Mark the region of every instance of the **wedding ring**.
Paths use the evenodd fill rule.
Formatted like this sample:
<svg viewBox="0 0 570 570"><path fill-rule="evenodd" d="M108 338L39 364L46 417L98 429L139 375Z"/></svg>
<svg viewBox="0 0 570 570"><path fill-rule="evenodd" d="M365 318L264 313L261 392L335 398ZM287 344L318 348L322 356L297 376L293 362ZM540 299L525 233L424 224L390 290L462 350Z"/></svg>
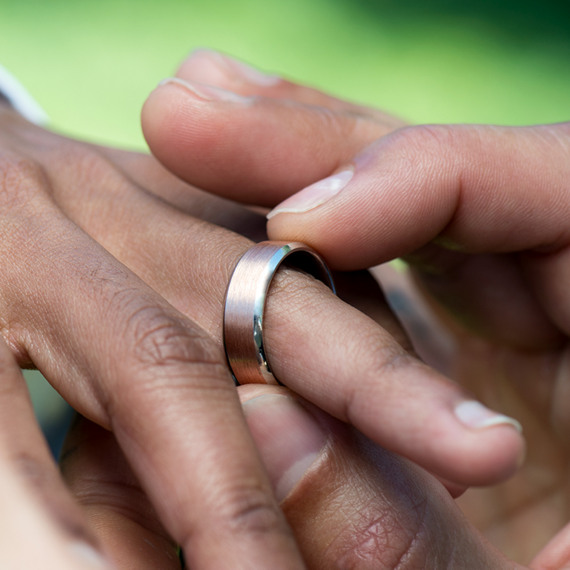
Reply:
<svg viewBox="0 0 570 570"><path fill-rule="evenodd" d="M224 313L224 344L229 365L237 384L255 383L280 384L272 372L267 359L263 333L263 322L266 297L273 278L282 264L302 270L321 280L336 293L332 275L322 258L311 248L300 242L265 241L252 246L239 260L230 279L226 294Z"/></svg>

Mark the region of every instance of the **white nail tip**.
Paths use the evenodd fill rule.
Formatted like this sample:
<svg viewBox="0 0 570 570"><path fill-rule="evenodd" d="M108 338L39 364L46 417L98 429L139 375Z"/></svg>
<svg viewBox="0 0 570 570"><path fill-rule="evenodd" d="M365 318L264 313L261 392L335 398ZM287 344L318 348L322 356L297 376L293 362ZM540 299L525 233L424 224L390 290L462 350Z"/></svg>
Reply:
<svg viewBox="0 0 570 570"><path fill-rule="evenodd" d="M288 198L267 214L267 220L281 213L303 213L313 209L323 204L331 199L347 186L354 175L354 171L351 167L350 168L340 171L309 186Z"/></svg>
<svg viewBox="0 0 570 570"><path fill-rule="evenodd" d="M268 74L244 62L217 51L206 48L199 48L191 53L190 58L205 58L216 65L226 74L232 74L240 78L245 82L264 87L271 87L282 81L281 77L273 74Z"/></svg>
<svg viewBox="0 0 570 570"><path fill-rule="evenodd" d="M236 93L217 87L196 82L189 82L177 77L171 77L160 81L158 86L171 85L177 85L183 88L190 93L204 100L215 100L239 103L249 102L252 99L242 96Z"/></svg>
<svg viewBox="0 0 570 570"><path fill-rule="evenodd" d="M492 427L498 425L509 425L513 427L520 433L522 433L522 425L515 419L508 416L502 415L497 415L493 418L490 418L480 423L478 427L481 428Z"/></svg>
<svg viewBox="0 0 570 570"><path fill-rule="evenodd" d="M190 87L188 83L181 79L176 77L171 77L163 79L158 83L159 88L161 86L172 84L176 84L186 88Z"/></svg>
<svg viewBox="0 0 570 570"><path fill-rule="evenodd" d="M457 405L454 411L457 418L465 425L471 428L480 429L488 428L496 426L509 426L515 429L522 434L522 425L514 418L501 414L499 414L487 408L479 402L475 401L465 401Z"/></svg>

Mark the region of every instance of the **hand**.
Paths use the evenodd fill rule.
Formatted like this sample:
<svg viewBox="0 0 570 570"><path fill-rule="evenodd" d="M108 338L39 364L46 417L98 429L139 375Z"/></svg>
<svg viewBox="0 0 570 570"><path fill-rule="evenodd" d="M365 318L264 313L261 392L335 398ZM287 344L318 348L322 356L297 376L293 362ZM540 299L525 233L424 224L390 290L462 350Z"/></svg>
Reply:
<svg viewBox="0 0 570 570"><path fill-rule="evenodd" d="M326 569L413 569L466 568L478 570L515 568L469 524L449 494L438 481L417 466L373 444L354 430L280 388L249 385L239 389L250 428L277 488L284 483L291 489L282 500L282 507L291 523L308 566L311 570Z"/></svg>
<svg viewBox="0 0 570 570"><path fill-rule="evenodd" d="M568 201L565 189L569 173L570 124L515 129L477 126L411 128L381 140L355 159L355 176L338 198L305 214L275 215L270 222L271 235L302 238L324 251L334 265L371 264L399 255L406 256L412 268L412 279L426 302L437 309L426 329L437 335L443 328L453 347L443 365L460 383L489 405L521 420L529 450L525 467L508 486L466 496L462 505L475 521L509 554L518 561L528 561L556 534L552 548L537 555L535 567L560 567L570 548L570 529L566 509L570 460L568 445L570 403L565 395L570 384L567 364L570 335L570 299L565 286L568 270ZM360 259L342 249L347 241L355 243ZM410 178L401 175L406 167L401 163L417 165ZM418 293L407 287L413 300L407 307L418 307ZM334 232L327 229L331 219L335 220ZM359 227L358 238L350 228Z"/></svg>
<svg viewBox="0 0 570 570"><path fill-rule="evenodd" d="M446 480L461 484L482 484L508 477L515 468L523 450L512 420L477 407L478 415L465 416L473 406L466 392L457 397L457 386L415 359L380 328L335 299L310 299L307 289L297 298L272 311L272 300L268 302L267 338L272 369L285 385L339 419L350 422L370 438L414 460ZM327 162L326 169L338 163L338 156L329 161L329 153L340 143L347 156L376 136L391 131L396 120L385 121L380 113L365 113L363 108L332 100L329 107L321 108L316 103L329 101L325 95L282 81L251 81L251 72L221 55L200 51L184 63L177 76L153 91L143 110L143 128L153 152L174 172L207 188L237 196L241 189L249 189L249 196L288 192L295 176L298 184L323 170L316 159L305 156L308 148ZM239 94L199 83L195 79L218 80L239 90ZM159 188L162 197L177 205L176 201ZM370 304L370 292L361 305ZM332 129L322 135L324 126ZM380 292L373 290L377 302ZM352 132L356 141L345 135ZM389 323L383 311L383 323ZM485 429L492 423L496 429Z"/></svg>
<svg viewBox="0 0 570 570"><path fill-rule="evenodd" d="M170 175L150 157L98 147L70 140L31 125L7 109L0 112L1 218L4 271L0 279L0 297L3 333L20 365L35 365L75 408L98 425L112 429L134 473L141 482L169 535L182 545L192 568L300 567L300 558L244 421L221 345L222 300L231 270L251 241L208 222L217 222L235 229L264 227L260 215L207 196ZM271 363L281 380L343 420L351 420L371 437L416 460L445 479L464 484L501 480L515 470L523 441L506 418L486 411L482 424L466 425L453 411L470 396L416 360L385 329L333 296L323 285L309 277L283 271L269 296L267 321ZM482 429L490 419L500 422L492 429ZM264 141L253 138L248 143L255 149ZM332 364L339 355L346 366Z"/></svg>
<svg viewBox="0 0 570 570"><path fill-rule="evenodd" d="M80 417L73 423L65 443L60 463L60 473L37 423L24 379L7 346L0 340L0 479L0 501L2 505L0 520L0 567L15 570L41 567L47 570L101 570L115 568L136 568L140 570L173 570L180 567L176 545L165 531L138 481L130 469L112 433Z"/></svg>
<svg viewBox="0 0 570 570"><path fill-rule="evenodd" d="M446 351L437 354L438 363L461 383L491 405L522 420L529 445L529 458L518 476L505 487L488 491L488 500L475 497L478 508L468 510L493 533L497 543L519 560L528 560L568 521L564 510L569 460L567 451L568 403L562 395L567 386L568 300L565 287L567 231L568 124L516 129L492 127L406 127L385 136L379 129L377 142L369 143L376 119L359 110L357 126L346 128L354 118L350 108L321 96L311 113L327 117L318 124L306 121L307 109L259 98L249 101L249 113L238 114L234 103L233 125L209 166L194 175L210 190L249 202L275 206L267 229L273 239L300 239L316 247L336 267L346 269L367 267L404 254L412 266L414 281L398 292L413 300L404 307L415 319L429 308L430 318L422 321L450 341ZM193 180L179 157L208 136L210 126L223 121L230 103L191 104L173 85L153 93L146 110L155 119L147 123L147 136L154 152L174 170ZM286 184L279 174L272 177L272 157L282 145L282 169L292 168L297 149L320 148L319 141L326 141L326 155L315 151L296 174L296 188ZM269 124L273 144L266 153L247 153L239 133L254 132ZM236 166L237 189L231 190L210 173L216 173L216 161L236 154L243 158ZM556 564L563 559L568 530L563 530L552 547L534 562L539 566L558 549ZM248 93L246 87L211 73L202 80ZM174 126L168 109L159 109L167 98L175 110L183 108L187 121ZM179 72L192 81L205 73L190 59ZM278 205L300 187L336 173L336 177L314 185ZM421 353L430 329L421 336L410 330ZM284 93L303 89L278 83ZM178 148L178 157L168 155L169 148ZM303 132L289 125L306 125Z"/></svg>
<svg viewBox="0 0 570 570"><path fill-rule="evenodd" d="M401 568L435 567L435 543L440 545L437 561L460 567L462 561L470 561L470 568L499 568L497 555L470 530L444 489L432 478L405 461L376 447L349 428L280 388L254 385L239 387L249 425L284 510L290 520L308 568L392 568L397 559L403 560ZM0 495L2 501L0 566L4 568L45 568L63 570L126 568L173 570L180 567L176 546L165 531L140 484L132 472L112 433L80 417L73 423L63 449L60 463L62 480L37 425L23 379L5 344L0 343L1 386L0 405ZM446 551L446 543L453 542L454 548Z"/></svg>
<svg viewBox="0 0 570 570"><path fill-rule="evenodd" d="M298 552L247 431L221 346L193 319L186 317L128 267L136 267L160 282L165 292L176 282L180 296L191 305L195 299L186 294L188 279L177 273L187 245L196 246L186 229L194 221L160 202L147 190L150 185L181 186L148 158L98 148L64 138L30 124L7 108L0 110L0 221L4 269L0 282L2 332L20 365L36 365L71 405L92 420L115 433L132 468L142 482L170 535L188 551L196 568L224 567L229 559L235 567L266 567L265 561L277 559L283 567L301 566ZM167 224L172 233L168 254L174 265L161 265L159 256L165 254L153 245ZM225 253L233 260L250 242L236 237ZM194 303L195 313L209 309L211 319L220 307ZM145 187L136 184L137 176L143 176ZM212 549L212 541L225 547ZM213 238L204 231L204 241Z"/></svg>

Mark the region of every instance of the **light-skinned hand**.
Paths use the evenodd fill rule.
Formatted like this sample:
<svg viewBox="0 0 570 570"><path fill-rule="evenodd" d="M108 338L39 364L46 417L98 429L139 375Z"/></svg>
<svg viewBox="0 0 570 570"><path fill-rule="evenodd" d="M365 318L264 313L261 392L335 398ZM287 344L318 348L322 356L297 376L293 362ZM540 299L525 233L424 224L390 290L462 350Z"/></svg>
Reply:
<svg viewBox="0 0 570 570"><path fill-rule="evenodd" d="M465 508L507 554L526 562L566 524L568 404L567 346L570 329L570 304L565 285L570 266L566 261L569 237L567 188L570 140L569 124L516 128L465 125L404 127L388 132L380 126L377 112L334 99L275 77L253 81L254 74L221 55L202 51L183 62L176 79L162 85L151 95L145 110L145 130L153 152L176 173L218 194L272 209L267 230L272 239L299 239L313 245L337 269L366 268L404 255L412 268L404 286L398 277L388 294L412 300L401 307L411 315L430 314L422 335L409 329L420 354L434 334L443 335L448 345L433 359L442 370L485 403L522 421L529 450L525 466L511 483L464 500ZM535 560L535 565L563 564L567 532L561 531L552 548ZM371 438L447 477L402 446L377 436L353 415L349 419ZM289 386L342 419L346 419L311 394L303 383ZM474 472L481 464L458 451L454 463ZM420 418L428 431L434 418L416 411L406 419ZM251 137L266 136L264 146L253 150L247 143ZM214 133L225 126L223 144L214 145ZM409 376L398 375L397 387L410 387ZM446 445L441 431L431 442L440 448ZM203 154L182 160L195 147L206 149ZM397 406L387 413L387 426L394 426L390 418L401 410ZM418 441L407 431L398 431L410 441ZM422 396L416 395L419 406L429 406ZM340 355L334 355L338 367L345 362ZM407 392L407 400L416 398L415 390ZM234 185L226 182L232 169Z"/></svg>

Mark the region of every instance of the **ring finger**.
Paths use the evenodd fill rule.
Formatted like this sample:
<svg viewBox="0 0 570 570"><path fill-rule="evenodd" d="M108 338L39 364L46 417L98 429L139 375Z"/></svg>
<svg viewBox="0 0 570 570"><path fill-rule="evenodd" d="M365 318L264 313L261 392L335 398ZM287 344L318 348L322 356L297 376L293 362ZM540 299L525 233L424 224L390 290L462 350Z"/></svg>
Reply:
<svg viewBox="0 0 570 570"><path fill-rule="evenodd" d="M478 405L456 385L410 356L386 330L330 293L326 287L313 279L285 270L277 276L268 299L266 325L266 339L273 371L283 383L341 420L350 422L376 441L414 460L446 479L463 484L482 484L508 477L516 468L524 445L513 421ZM86 203L77 203L69 213L87 226L92 235L182 312L199 322L221 344L222 305L226 286L236 261L251 244L247 239L205 222L194 219L149 195L130 188L114 196L112 212L98 225L85 218ZM136 194L137 218L145 221L125 233L124 219L131 215ZM109 197L93 193L90 199L102 205ZM100 206L90 206L99 211Z"/></svg>

